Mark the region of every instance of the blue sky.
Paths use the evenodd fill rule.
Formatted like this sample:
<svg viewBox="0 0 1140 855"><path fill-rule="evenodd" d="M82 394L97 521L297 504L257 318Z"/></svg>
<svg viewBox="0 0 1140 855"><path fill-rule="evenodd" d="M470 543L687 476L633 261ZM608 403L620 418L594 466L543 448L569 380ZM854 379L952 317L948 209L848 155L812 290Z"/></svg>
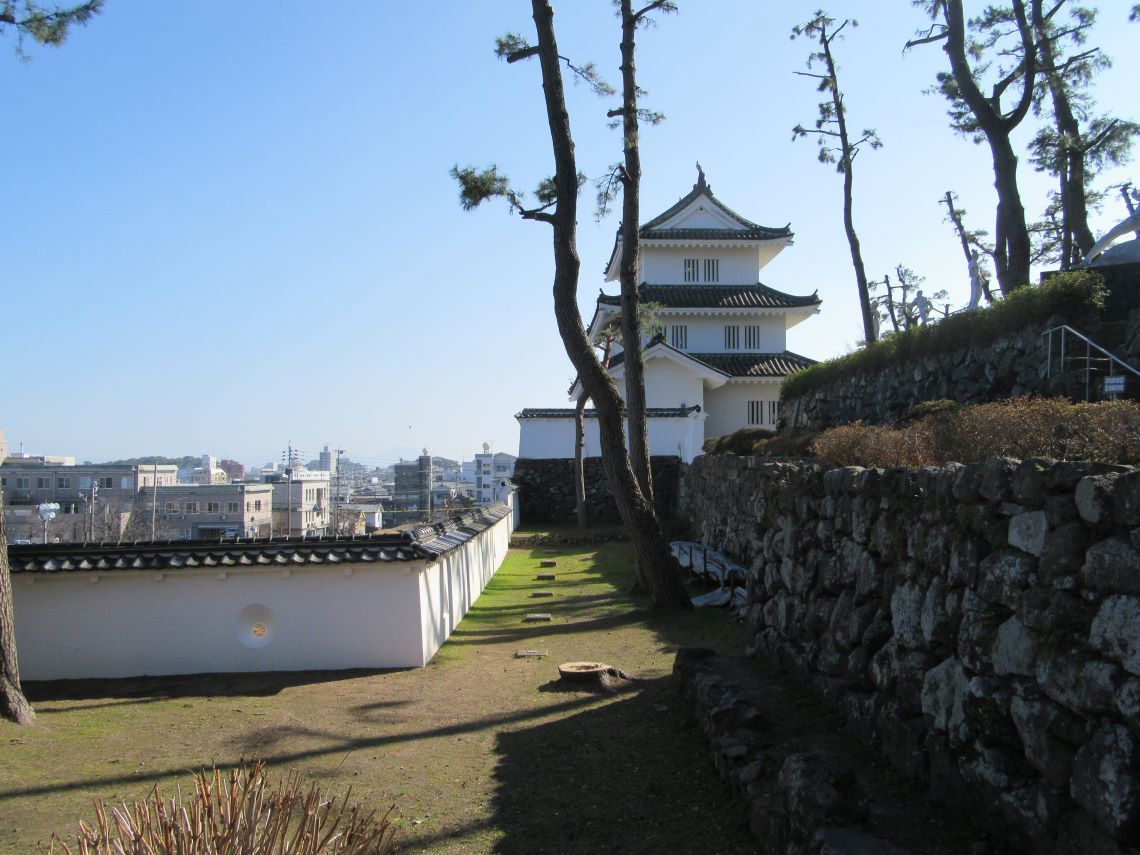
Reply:
<svg viewBox="0 0 1140 855"><path fill-rule="evenodd" d="M449 457L470 457L487 440L506 452L518 448L517 411L525 406L562 406L572 373L552 321L550 230L493 206L464 214L448 171L452 165L495 163L525 189L552 171L537 65L496 61L493 39L506 31L533 32L526 0L492 0L422 4L353 0L324 4L212 1L108 0L106 11L57 50L31 47L24 63L5 44L0 79L6 98L6 128L0 139L6 202L0 213L5 371L0 423L14 447L96 460L141 454L213 453L254 463L278 458L287 441L309 451L331 442L358 459L381 461L424 446ZM840 178L817 161L814 141L791 142L791 126L814 121L817 97L811 82L797 75L809 46L787 36L819 3L681 0L681 12L640 35L639 80L668 120L642 134L644 220L689 191L699 159L718 198L766 226L791 223L797 239L760 276L771 287L823 297L822 314L791 331L789 349L819 359L847 352L862 335L843 227ZM968 276L938 197L954 188L975 226L992 228L994 196L988 151L948 131L943 100L923 93L946 60L937 46L902 52L902 44L924 21L907 3L852 2L830 6L832 15L860 19L838 51L851 123L878 129L885 146L858 159L855 216L869 275L880 278L900 261L927 276L929 290L947 288L956 307L968 299ZM1096 87L1102 108L1134 119L1140 25L1127 23L1128 1L1103 2L1096 40L1116 61ZM559 3L556 24L563 54L591 61L617 83L619 29L608 0ZM620 156L620 136L605 127L606 102L572 86L568 92L580 168L592 178ZM581 308L589 316L617 225L615 217L595 224L584 199L579 235ZM1038 212L1050 184L1023 163L1020 174L1027 210ZM1114 199L1094 232L1121 219L1124 207ZM1132 165L1108 177L1119 182L1136 174ZM1017 132L1021 145L1032 136L1029 122Z"/></svg>

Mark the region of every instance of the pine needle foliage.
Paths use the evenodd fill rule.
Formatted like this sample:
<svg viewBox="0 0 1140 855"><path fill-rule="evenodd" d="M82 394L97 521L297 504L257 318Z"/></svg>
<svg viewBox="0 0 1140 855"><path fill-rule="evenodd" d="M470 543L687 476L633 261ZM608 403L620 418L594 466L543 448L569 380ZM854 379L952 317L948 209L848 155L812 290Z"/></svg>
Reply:
<svg viewBox="0 0 1140 855"><path fill-rule="evenodd" d="M38 848L47 855L389 855L396 851L391 841L395 830L388 817L350 803L351 791L340 798L327 796L314 784L304 789L299 772L293 771L280 783L269 782L264 761L255 760L234 769L227 775L217 769L195 773L194 794L184 798L180 792L167 800L155 788L144 801L110 807L97 801L94 825L80 820L80 830L72 845L54 836L49 845Z"/></svg>
<svg viewBox="0 0 1140 855"><path fill-rule="evenodd" d="M788 378L781 388L781 399L785 401L807 394L827 384L860 374L880 372L907 361L974 346L987 345L1003 335L1017 332L1030 326L1043 324L1054 315L1070 320L1096 314L1103 309L1106 291L1103 279L1099 274L1083 270L1057 274L1038 286L1019 288L991 306L951 316L936 324L917 326L889 335L848 355L819 363Z"/></svg>

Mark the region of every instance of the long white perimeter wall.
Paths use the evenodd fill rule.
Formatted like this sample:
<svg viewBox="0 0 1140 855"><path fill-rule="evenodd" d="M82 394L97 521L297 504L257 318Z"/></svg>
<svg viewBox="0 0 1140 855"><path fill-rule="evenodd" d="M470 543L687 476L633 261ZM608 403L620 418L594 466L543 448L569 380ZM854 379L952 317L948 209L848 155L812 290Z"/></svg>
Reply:
<svg viewBox="0 0 1140 855"><path fill-rule="evenodd" d="M504 561L514 523L510 514L433 562L420 561L314 565L290 569L262 567L231 568L224 572L183 569L161 573L128 571L14 574L13 580L16 635L21 677L30 680L253 671L412 667L427 664Z"/></svg>
<svg viewBox="0 0 1140 855"><path fill-rule="evenodd" d="M679 456L683 462L689 463L701 453L705 435L705 415L701 412L682 417L657 417L648 419L648 436L651 455ZM574 457L574 421L572 417L555 418L530 418L520 419L519 457L531 459L561 459ZM596 418L587 418L585 422L585 457L601 456L598 422Z"/></svg>

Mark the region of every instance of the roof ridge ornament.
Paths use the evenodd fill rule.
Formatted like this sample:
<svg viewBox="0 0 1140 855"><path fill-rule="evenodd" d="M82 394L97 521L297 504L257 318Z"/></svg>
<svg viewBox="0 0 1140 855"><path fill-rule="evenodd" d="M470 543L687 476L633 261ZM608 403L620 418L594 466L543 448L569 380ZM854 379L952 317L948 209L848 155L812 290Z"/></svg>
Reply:
<svg viewBox="0 0 1140 855"><path fill-rule="evenodd" d="M711 191L707 184L705 173L698 160L696 166L698 173L698 180L695 186L695 189L699 189Z"/></svg>

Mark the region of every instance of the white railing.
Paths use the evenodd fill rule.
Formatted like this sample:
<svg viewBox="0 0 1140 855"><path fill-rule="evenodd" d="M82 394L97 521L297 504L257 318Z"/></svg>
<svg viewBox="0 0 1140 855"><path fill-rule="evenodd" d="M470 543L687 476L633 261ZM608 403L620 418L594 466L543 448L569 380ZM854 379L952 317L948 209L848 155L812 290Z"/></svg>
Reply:
<svg viewBox="0 0 1140 855"><path fill-rule="evenodd" d="M1118 367L1140 379L1140 371L1068 325L1059 325L1044 332L1041 336L1047 336L1047 379L1052 375L1054 333L1060 332L1059 355L1059 373L1064 374L1066 355L1066 336L1074 336L1085 344L1085 354L1074 358L1084 359L1085 389L1085 401L1091 400L1091 380L1094 362L1107 363L1107 376L1115 376ZM1110 396L1115 400L1116 392L1109 392ZM1093 357L1094 350L1103 356Z"/></svg>

